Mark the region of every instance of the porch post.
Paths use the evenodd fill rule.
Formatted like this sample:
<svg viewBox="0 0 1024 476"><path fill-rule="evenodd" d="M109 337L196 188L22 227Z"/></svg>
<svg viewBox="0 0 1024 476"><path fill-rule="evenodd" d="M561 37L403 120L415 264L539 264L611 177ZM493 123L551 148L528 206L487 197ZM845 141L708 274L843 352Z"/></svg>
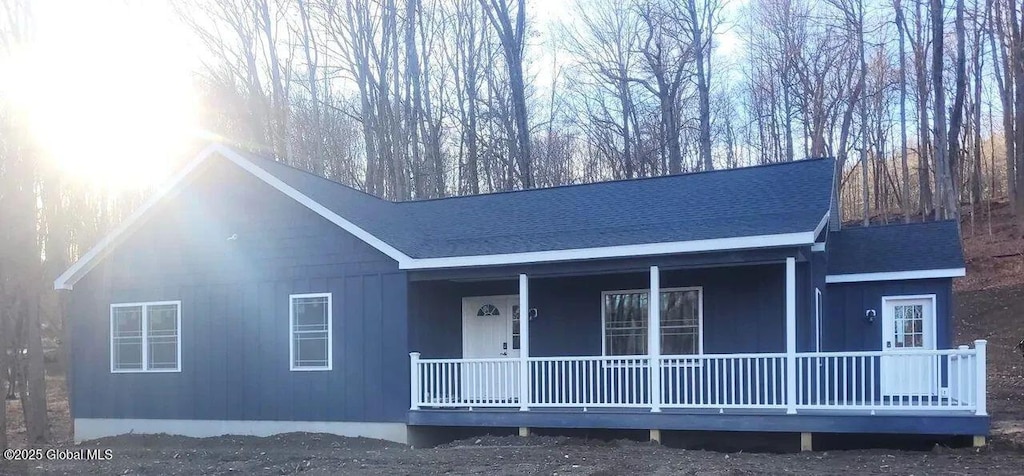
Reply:
<svg viewBox="0 0 1024 476"><path fill-rule="evenodd" d="M528 277L525 273L519 275L520 341L520 384L519 388L520 392L519 398L521 411L527 411L530 398L530 372L528 358L530 353L529 350L530 335L529 328L529 318L530 314L529 305L529 288Z"/></svg>
<svg viewBox="0 0 1024 476"><path fill-rule="evenodd" d="M650 266L650 280L648 321L648 351L649 373L649 391L651 408L651 412L660 412L661 399L660 370L660 356L661 352L660 345L660 275L658 266Z"/></svg>
<svg viewBox="0 0 1024 476"><path fill-rule="evenodd" d="M410 352L410 386L411 390L410 399L410 410L419 410L419 366L420 352Z"/></svg>
<svg viewBox="0 0 1024 476"><path fill-rule="evenodd" d="M796 373L796 262L794 257L786 257L786 264L786 373L786 414L796 414L796 398L797 394Z"/></svg>
<svg viewBox="0 0 1024 476"><path fill-rule="evenodd" d="M983 416L987 415L987 369L986 356L987 340L974 340L975 345L977 364L975 371L976 375L976 415Z"/></svg>

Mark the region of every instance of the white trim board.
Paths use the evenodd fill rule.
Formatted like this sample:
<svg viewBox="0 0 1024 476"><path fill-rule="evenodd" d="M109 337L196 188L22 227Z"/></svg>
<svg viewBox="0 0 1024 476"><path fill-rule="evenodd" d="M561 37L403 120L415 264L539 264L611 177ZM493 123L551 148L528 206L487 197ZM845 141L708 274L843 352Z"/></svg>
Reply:
<svg viewBox="0 0 1024 476"><path fill-rule="evenodd" d="M830 217L831 209L825 213L825 214L819 223L816 227L814 231L814 237L816 238L822 231L827 225Z"/></svg>
<svg viewBox="0 0 1024 476"><path fill-rule="evenodd" d="M94 268L98 261L104 257L109 250L119 244L129 232L139 226L142 218L158 203L166 197L173 197L187 183L186 178L219 149L214 145L205 148L164 186L160 188L133 213L99 241L96 245L84 254L70 267L54 281L54 290L70 290L75 282Z"/></svg>
<svg viewBox="0 0 1024 476"><path fill-rule="evenodd" d="M409 441L407 425L403 423L357 422L289 421L204 420L146 419L76 418L74 422L74 439L75 443L106 437L128 434L168 434L200 438L230 435L255 436L261 437L294 432L324 433L350 437L364 437L392 441L406 445Z"/></svg>
<svg viewBox="0 0 1024 476"><path fill-rule="evenodd" d="M473 256L413 259L406 263L400 263L400 269L430 269L487 266L610 258L617 258L682 253L792 246L807 246L813 244L815 235L812 231L792 233L659 243L603 247Z"/></svg>
<svg viewBox="0 0 1024 476"><path fill-rule="evenodd" d="M169 183L154 194L135 212L104 238L54 281L54 289L72 290L74 284L92 269L112 249L125 240L130 232L139 227L145 214L165 198L176 195L187 183L187 178L210 157L216 154L224 157L268 184L395 260L400 264L413 259L347 220L336 214L258 166L231 148L221 144L212 144L205 148L182 171L175 175Z"/></svg>
<svg viewBox="0 0 1024 476"><path fill-rule="evenodd" d="M211 144L202 151L164 187L160 189L137 210L54 281L54 289L70 290L78 280L94 268L103 257L127 238L129 234L140 226L146 214L165 198L175 196L187 183L189 178L211 155L221 156L358 238L397 262L400 269L412 270L504 265L671 254L729 250L812 245L816 237L828 223L829 213L825 213L813 231L777 234L657 243L485 255L432 258L413 258L334 212L282 181L230 147L220 144Z"/></svg>
<svg viewBox="0 0 1024 476"><path fill-rule="evenodd" d="M182 333L182 300L143 302L129 303L110 303L109 337L110 343L110 370L111 374L122 373L180 373L182 368L182 355L181 351ZM154 306L164 306L173 305L176 311L176 368L169 368L153 369L149 368L149 360L151 351L149 343L150 334L149 325L149 307ZM119 369L116 364L115 357L115 339L114 332L115 328L114 317L115 309L137 307L141 309L140 323L141 331L141 369Z"/></svg>
<svg viewBox="0 0 1024 476"><path fill-rule="evenodd" d="M327 292L323 293L316 293L294 294L289 295L289 355L290 371L331 371L333 368L333 300L332 293ZM295 328L295 308L296 300L305 298L326 298L326 331L327 335L326 350L326 356L327 362L326 366L301 366L296 363L296 352L295 345L297 332Z"/></svg>
<svg viewBox="0 0 1024 476"><path fill-rule="evenodd" d="M891 272L868 273L852 274L826 275L826 283L839 283L862 282L881 281L904 280L946 278L960 277L965 276L966 272L965 268L950 268L946 269L934 269L913 271Z"/></svg>

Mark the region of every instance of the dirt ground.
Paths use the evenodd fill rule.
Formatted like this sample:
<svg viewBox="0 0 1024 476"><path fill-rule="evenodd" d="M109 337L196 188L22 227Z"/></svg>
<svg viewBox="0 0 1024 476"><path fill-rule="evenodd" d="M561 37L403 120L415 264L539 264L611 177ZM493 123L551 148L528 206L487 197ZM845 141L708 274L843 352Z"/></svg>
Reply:
<svg viewBox="0 0 1024 476"><path fill-rule="evenodd" d="M91 443L89 447L114 448L113 460L98 462L46 462L41 464L9 466L5 469L13 473L80 474L325 474L489 474L605 475L632 474L782 474L813 475L846 472L853 474L1020 474L1024 456L1012 451L963 449L920 452L874 450L778 454L728 453L675 449L654 444L620 440L609 442L560 437L487 437L464 440L436 448L416 449L374 440L307 434L292 434L278 437L193 439L162 436L135 436L106 439Z"/></svg>
<svg viewBox="0 0 1024 476"><path fill-rule="evenodd" d="M956 344L969 344L980 338L988 339L989 407L993 423L988 448L934 446L930 451L871 449L791 453L716 452L626 440L609 441L561 436L494 436L472 437L434 448L415 448L383 441L316 434L293 434L267 438L235 437L196 439L179 437L131 435L94 441L78 447L70 444L68 412L62 376L48 377L53 448L112 448L112 460L84 462L50 461L26 463L0 461L0 474L360 474L539 474L562 475L663 474L975 474L1024 474L1024 358L1016 345L1024 336L1024 243L1010 219L1006 203L992 206L991 235L986 210L977 211L973 227L968 216L962 228L969 276L956 280ZM12 446L25 447L19 402L7 402Z"/></svg>

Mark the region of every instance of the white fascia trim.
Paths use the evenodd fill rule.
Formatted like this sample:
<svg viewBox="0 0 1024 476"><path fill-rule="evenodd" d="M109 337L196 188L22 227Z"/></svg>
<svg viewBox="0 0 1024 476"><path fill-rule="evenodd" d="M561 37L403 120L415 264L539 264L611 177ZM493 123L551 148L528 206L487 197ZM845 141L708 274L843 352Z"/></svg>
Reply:
<svg viewBox="0 0 1024 476"><path fill-rule="evenodd" d="M112 247L120 243L128 231L132 230L146 213L164 198L177 192L187 177L213 154L219 150L216 144L205 148L164 186L159 189L133 213L110 232L54 281L54 290L71 290L74 284L97 264L99 259Z"/></svg>
<svg viewBox="0 0 1024 476"><path fill-rule="evenodd" d="M296 432L323 433L349 437L364 437L391 441L408 444L408 426L403 423L363 422L280 421L208 420L86 418L75 418L74 423L74 439L75 443L106 437L128 434L168 434L200 438L230 435L256 436L261 437Z"/></svg>
<svg viewBox="0 0 1024 476"><path fill-rule="evenodd" d="M805 246L813 244L816 232L799 232L795 233L713 239L676 242L575 249L474 256L415 259L400 264L400 269L430 269L517 264L530 263L628 257L726 250L790 246Z"/></svg>
<svg viewBox="0 0 1024 476"><path fill-rule="evenodd" d="M821 220L814 230L814 233L815 239L827 225L829 221L831 211L830 210L826 212Z"/></svg>
<svg viewBox="0 0 1024 476"><path fill-rule="evenodd" d="M396 261L401 265L406 262L412 261L412 258L335 213L309 197L290 186L228 147L220 146L219 153L281 192L299 202L310 209Z"/></svg>
<svg viewBox="0 0 1024 476"><path fill-rule="evenodd" d="M817 243L812 244L811 249L812 252L822 252L826 251L826 242L815 242Z"/></svg>
<svg viewBox="0 0 1024 476"><path fill-rule="evenodd" d="M135 228L142 217L163 198L177 192L189 174L214 153L221 155L276 189L398 262L399 269L411 270L503 265L671 254L727 250L810 245L827 223L829 216L828 211L813 232L805 232L661 243L489 255L435 258L412 258L285 183L232 149L221 144L212 144L205 149L164 187L54 281L54 289L70 290L77 281L95 266L105 253L125 239L126 233Z"/></svg>
<svg viewBox="0 0 1024 476"><path fill-rule="evenodd" d="M185 179L211 156L217 154L229 160L271 186L395 260L401 265L413 260L406 255L293 188L228 147L221 144L213 144L203 149L188 165L171 179L168 184L152 195L143 205L105 237L59 277L54 282L54 290L71 290L76 282L93 268L106 253L125 239L128 233L138 226L141 218L161 200L178 192L185 183Z"/></svg>
<svg viewBox="0 0 1024 476"><path fill-rule="evenodd" d="M882 281L903 280L924 279L943 278L964 277L966 272L965 268L936 269L912 271L894 272L864 273L856 274L826 275L826 283L840 283L861 282Z"/></svg>

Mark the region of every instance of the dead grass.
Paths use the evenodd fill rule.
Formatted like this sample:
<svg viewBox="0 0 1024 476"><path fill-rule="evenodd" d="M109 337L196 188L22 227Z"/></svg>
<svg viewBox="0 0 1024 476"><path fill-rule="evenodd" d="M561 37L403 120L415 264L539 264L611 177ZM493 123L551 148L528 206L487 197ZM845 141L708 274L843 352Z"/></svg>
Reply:
<svg viewBox="0 0 1024 476"><path fill-rule="evenodd" d="M983 205L976 208L973 226L969 214L964 217L961 227L964 245L964 253L967 266L967 277L955 279L955 290L960 291L971 291L1017 285L1024 285L1024 240L1020 239L1021 234L1007 202L993 202L991 209L991 224L989 223L988 210Z"/></svg>
<svg viewBox="0 0 1024 476"><path fill-rule="evenodd" d="M50 444L54 446L67 446L72 439L70 414L64 375L47 375L46 381L47 389L47 406L50 429ZM23 448L27 446L21 400L5 401L8 429L8 444L14 448Z"/></svg>

